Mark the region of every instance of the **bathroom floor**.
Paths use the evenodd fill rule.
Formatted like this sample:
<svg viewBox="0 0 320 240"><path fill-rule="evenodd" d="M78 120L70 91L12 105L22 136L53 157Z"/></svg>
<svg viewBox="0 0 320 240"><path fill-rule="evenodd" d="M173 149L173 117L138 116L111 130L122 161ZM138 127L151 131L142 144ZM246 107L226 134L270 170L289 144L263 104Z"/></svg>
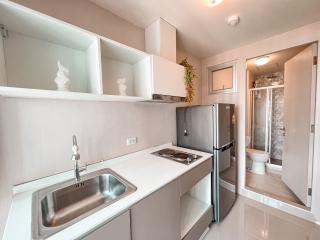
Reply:
<svg viewBox="0 0 320 240"><path fill-rule="evenodd" d="M316 240L320 239L320 226L288 214L244 197L239 196L237 201L228 216L219 224L213 224L203 240L284 240L288 239L293 240Z"/></svg>
<svg viewBox="0 0 320 240"><path fill-rule="evenodd" d="M303 204L295 195L286 185L281 179L281 176L277 174L269 173L264 174L266 175L261 175L253 173L249 170L247 170L246 173L246 184L247 188L254 191L268 196L300 207L307 209Z"/></svg>

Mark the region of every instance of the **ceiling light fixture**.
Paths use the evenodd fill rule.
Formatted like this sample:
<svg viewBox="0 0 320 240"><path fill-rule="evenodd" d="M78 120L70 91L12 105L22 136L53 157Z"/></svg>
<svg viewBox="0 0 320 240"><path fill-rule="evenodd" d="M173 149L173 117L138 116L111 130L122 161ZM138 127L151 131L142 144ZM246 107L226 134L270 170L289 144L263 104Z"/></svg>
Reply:
<svg viewBox="0 0 320 240"><path fill-rule="evenodd" d="M224 1L222 0L209 0L208 3L209 8L210 7L214 7L218 5Z"/></svg>
<svg viewBox="0 0 320 240"><path fill-rule="evenodd" d="M261 57L255 60L255 64L259 66L265 65L266 64L270 61L270 57L268 56L265 56Z"/></svg>

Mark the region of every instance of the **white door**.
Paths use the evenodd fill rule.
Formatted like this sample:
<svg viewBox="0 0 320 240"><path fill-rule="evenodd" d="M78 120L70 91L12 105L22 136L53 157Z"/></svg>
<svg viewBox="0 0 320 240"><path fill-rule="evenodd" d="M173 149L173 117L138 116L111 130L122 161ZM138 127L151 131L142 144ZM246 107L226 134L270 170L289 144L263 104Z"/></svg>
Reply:
<svg viewBox="0 0 320 240"><path fill-rule="evenodd" d="M285 133L283 151L283 158L282 179L286 184L307 207L311 207L311 197L308 193L308 188L311 188L312 172L313 147L314 135L310 128L314 124L315 102L316 67L313 62L313 58L317 55L317 45L313 44L286 62L284 72L284 117Z"/></svg>

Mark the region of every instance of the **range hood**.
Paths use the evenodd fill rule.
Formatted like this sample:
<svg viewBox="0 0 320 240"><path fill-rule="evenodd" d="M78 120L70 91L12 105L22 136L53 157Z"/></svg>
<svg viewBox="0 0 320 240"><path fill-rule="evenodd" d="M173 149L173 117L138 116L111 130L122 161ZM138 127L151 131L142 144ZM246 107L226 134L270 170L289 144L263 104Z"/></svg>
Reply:
<svg viewBox="0 0 320 240"><path fill-rule="evenodd" d="M168 72L171 74L164 75L161 80L167 80L167 86L173 87L170 82L168 84L168 80L174 74L179 75L183 72L184 75L184 69L180 69L176 66L176 28L172 25L163 19L161 17L145 28L145 36L146 52L153 55L155 60L161 67L158 68L158 73L163 71L163 69L170 69ZM163 89L156 91L152 96L152 100L145 101L148 102L171 103L184 102L186 98L182 96L174 96L173 91L168 91L167 90L168 94L161 94L167 92ZM159 78L156 80L160 80ZM163 86L163 82L161 85ZM179 67L182 68L182 66Z"/></svg>
<svg viewBox="0 0 320 240"><path fill-rule="evenodd" d="M174 96L158 94L153 94L152 96L153 102L168 103L174 103L181 102L185 102L186 98L184 97Z"/></svg>

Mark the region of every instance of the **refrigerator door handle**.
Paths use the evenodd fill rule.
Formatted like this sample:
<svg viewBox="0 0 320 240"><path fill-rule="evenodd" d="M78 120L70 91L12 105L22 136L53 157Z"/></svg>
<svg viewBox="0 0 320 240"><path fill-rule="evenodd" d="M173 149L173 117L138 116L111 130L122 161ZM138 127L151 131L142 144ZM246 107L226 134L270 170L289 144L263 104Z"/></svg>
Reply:
<svg viewBox="0 0 320 240"><path fill-rule="evenodd" d="M223 152L229 149L234 146L234 141L233 141L231 142L230 142L226 144L219 148L214 147L214 151L215 150Z"/></svg>
<svg viewBox="0 0 320 240"><path fill-rule="evenodd" d="M220 212L219 193L219 187L220 189L219 182L219 170L218 172L219 167L219 163L218 154L216 150L214 153L213 159L213 163L212 182L212 203L214 207L214 219L218 224L220 221Z"/></svg>

